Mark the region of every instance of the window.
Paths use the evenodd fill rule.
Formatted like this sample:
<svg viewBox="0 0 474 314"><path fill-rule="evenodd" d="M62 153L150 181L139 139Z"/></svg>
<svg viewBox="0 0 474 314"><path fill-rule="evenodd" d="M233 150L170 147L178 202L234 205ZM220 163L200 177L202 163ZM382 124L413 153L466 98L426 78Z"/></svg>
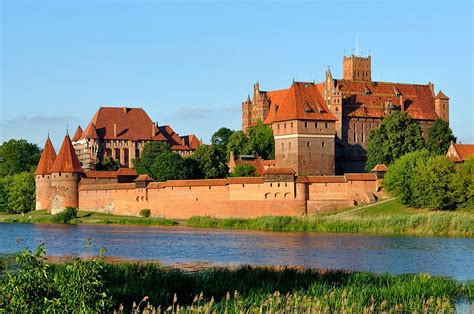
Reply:
<svg viewBox="0 0 474 314"><path fill-rule="evenodd" d="M362 132L361 135L361 142L364 143L364 132Z"/></svg>
<svg viewBox="0 0 474 314"><path fill-rule="evenodd" d="M288 148L291 149L291 142L288 143Z"/></svg>
<svg viewBox="0 0 474 314"><path fill-rule="evenodd" d="M291 122L290 127L293 128L293 122Z"/></svg>
<svg viewBox="0 0 474 314"><path fill-rule="evenodd" d="M284 123L284 127L286 130L286 123Z"/></svg>
<svg viewBox="0 0 474 314"><path fill-rule="evenodd" d="M307 147L310 147L310 142L308 140L307 145Z"/></svg>
<svg viewBox="0 0 474 314"><path fill-rule="evenodd" d="M281 144L281 149L284 150L284 143Z"/></svg>
<svg viewBox="0 0 474 314"><path fill-rule="evenodd" d="M305 128L307 128L308 124L307 126L307 122L305 122Z"/></svg>
<svg viewBox="0 0 474 314"><path fill-rule="evenodd" d="M355 144L357 141L357 134L354 130L353 136L353 140Z"/></svg>
<svg viewBox="0 0 474 314"><path fill-rule="evenodd" d="M318 126L318 123L316 121L315 123L315 128L319 127Z"/></svg>
<svg viewBox="0 0 474 314"><path fill-rule="evenodd" d="M277 124L277 129L280 129L280 124Z"/></svg>
<svg viewBox="0 0 474 314"><path fill-rule="evenodd" d="M325 146L325 142L323 140L322 145L323 149Z"/></svg>
<svg viewBox="0 0 474 314"><path fill-rule="evenodd" d="M328 123L326 121L325 126L325 128L328 128Z"/></svg>

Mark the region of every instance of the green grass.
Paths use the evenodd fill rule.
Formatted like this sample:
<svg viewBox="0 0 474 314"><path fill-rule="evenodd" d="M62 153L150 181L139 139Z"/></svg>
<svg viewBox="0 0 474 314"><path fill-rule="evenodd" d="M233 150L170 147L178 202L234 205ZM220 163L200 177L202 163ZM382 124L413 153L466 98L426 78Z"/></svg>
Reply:
<svg viewBox="0 0 474 314"><path fill-rule="evenodd" d="M179 224L176 221L162 218L150 218L127 216L120 216L103 213L79 211L76 218L70 219L69 224L112 224L135 225L153 225L170 226ZM27 213L23 215L19 214L4 215L0 216L0 222L35 223L61 223L60 215L52 215L47 213L46 210L38 210Z"/></svg>
<svg viewBox="0 0 474 314"><path fill-rule="evenodd" d="M399 234L418 235L453 236L465 236L470 237L474 236L474 215L467 211L439 211L417 210L403 206L396 199L380 204L355 210L351 208L343 211L332 212L308 217L262 217L251 219L219 219L211 217L196 216L187 221L187 225L193 227L201 227L258 230L273 231L300 231L354 233Z"/></svg>
<svg viewBox="0 0 474 314"><path fill-rule="evenodd" d="M427 274L394 276L387 274L378 275L366 272L352 273L341 271L332 271L322 272L315 270L304 270L293 268L272 268L243 266L235 269L223 268L213 268L190 272L174 269L165 268L149 264L107 264L105 268L104 281L116 307L121 304L130 309L133 302L140 302L145 296L149 297L148 302L164 309L178 304L185 309L204 312L215 310L219 312L241 312L296 311L305 311L309 309L319 309L328 312L361 312L365 310L380 311L391 309L410 311L427 309L436 310L452 309L455 301L466 298L472 301L474 286L472 282L462 284L450 279L434 277Z"/></svg>

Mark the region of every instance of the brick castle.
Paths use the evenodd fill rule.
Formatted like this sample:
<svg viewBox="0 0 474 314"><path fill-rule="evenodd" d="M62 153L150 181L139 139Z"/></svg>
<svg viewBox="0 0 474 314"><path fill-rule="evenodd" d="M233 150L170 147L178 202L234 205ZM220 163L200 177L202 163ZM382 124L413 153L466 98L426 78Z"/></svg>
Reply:
<svg viewBox="0 0 474 314"><path fill-rule="evenodd" d="M272 215L304 215L356 204L372 202L383 196L380 184L387 167L379 165L370 173L361 173L365 164L367 141L371 129L375 128L387 114L394 110L403 110L419 122L425 137L428 129L438 117L449 122L449 99L441 91L435 94L433 84L424 85L399 83L375 82L371 80L371 57L352 56L343 58L344 71L342 80L334 79L328 68L324 83L293 82L289 88L275 91L261 91L258 82L254 86L253 96L242 103L242 126L244 130L260 121L272 127L275 140L275 160L264 161L258 158L248 162L255 164L260 177L198 180L172 180L164 182L155 182L146 175L138 175L130 166L133 159L140 156L143 145L148 141L159 140L169 142L171 149L184 155L191 154L201 143L195 135L180 137L168 126L160 127L150 119L141 108L100 108L84 131L79 127L72 140L67 134L57 155L48 137L36 171L36 208L56 213L69 206L85 210L124 215L138 215L141 209L150 209L152 215L176 219L185 219L197 215L208 215L218 217L252 217ZM106 155L120 160L123 167L117 171L95 171L93 166ZM243 161L231 155L230 168Z"/></svg>

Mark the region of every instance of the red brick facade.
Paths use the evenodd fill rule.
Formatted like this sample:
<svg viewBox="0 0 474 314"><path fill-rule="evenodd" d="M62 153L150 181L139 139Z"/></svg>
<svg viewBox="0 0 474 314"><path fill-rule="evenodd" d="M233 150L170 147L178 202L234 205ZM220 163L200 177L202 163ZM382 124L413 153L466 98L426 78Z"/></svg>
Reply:
<svg viewBox="0 0 474 314"><path fill-rule="evenodd" d="M325 79L323 83L305 82L293 82L290 88L272 91L262 91L258 83L254 85L253 100L249 96L242 104L242 127L244 131L261 119L266 125L272 125L274 132L285 132L284 137L275 135L276 166L291 166L299 174L317 175L322 174L339 174L347 172L363 172L365 167L367 143L371 130L379 125L382 119L393 110L403 110L419 123L425 138L429 128L438 117L449 122L449 98L440 91L436 95L432 82L425 85L371 81L371 57L351 56L343 58L343 80L333 79L330 69L326 71ZM329 147L322 145L322 134L318 132L311 134L305 128L278 130L278 126L294 124L297 120L310 125L318 121L329 123L334 140ZM302 147L305 141L296 140L310 135L313 139L311 151ZM329 137L323 141L328 145ZM289 141L291 131L293 138ZM324 132L324 136L330 135Z"/></svg>

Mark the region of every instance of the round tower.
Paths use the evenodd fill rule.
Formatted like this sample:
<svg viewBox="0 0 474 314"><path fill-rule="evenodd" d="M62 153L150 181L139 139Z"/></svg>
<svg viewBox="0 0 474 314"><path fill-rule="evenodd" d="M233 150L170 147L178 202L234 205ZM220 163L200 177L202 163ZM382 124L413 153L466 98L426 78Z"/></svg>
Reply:
<svg viewBox="0 0 474 314"><path fill-rule="evenodd" d="M69 135L66 135L63 142L57 157L51 170L51 181L52 195L49 208L51 214L56 214L62 211L67 207L73 207L78 208L79 206L78 190L83 170L71 142Z"/></svg>
<svg viewBox="0 0 474 314"><path fill-rule="evenodd" d="M37 167L34 174L35 176L36 202L35 210L45 209L49 209L52 192L51 179L51 173L50 171L56 159L56 153L48 135L48 136Z"/></svg>

